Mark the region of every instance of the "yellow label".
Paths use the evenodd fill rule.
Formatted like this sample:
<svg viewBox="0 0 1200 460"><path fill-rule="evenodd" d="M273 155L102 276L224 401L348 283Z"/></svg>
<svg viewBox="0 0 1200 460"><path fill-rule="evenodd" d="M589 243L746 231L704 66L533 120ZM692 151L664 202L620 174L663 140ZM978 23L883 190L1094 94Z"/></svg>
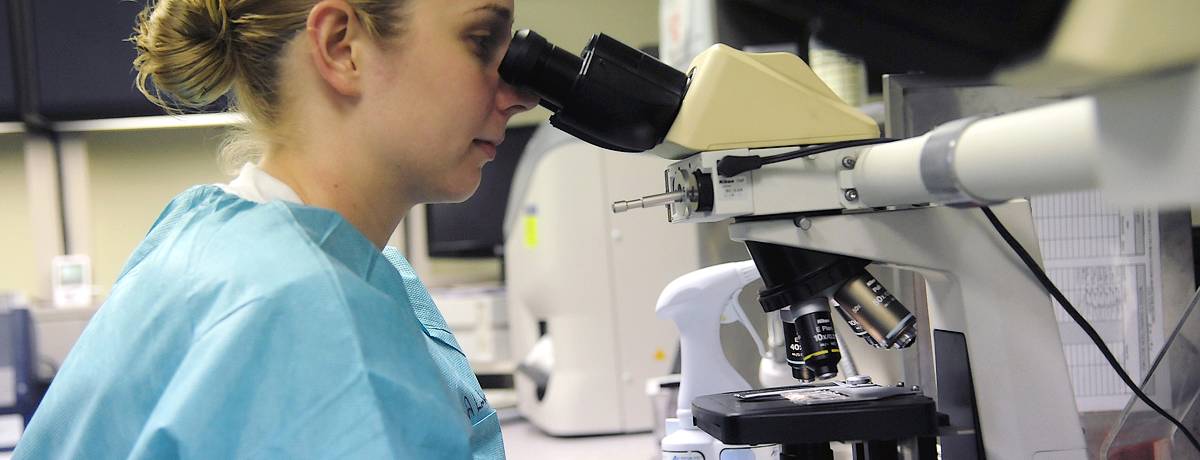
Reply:
<svg viewBox="0 0 1200 460"><path fill-rule="evenodd" d="M654 359L657 361L664 361L666 358L666 353L661 349L657 349L655 352Z"/></svg>
<svg viewBox="0 0 1200 460"><path fill-rule="evenodd" d="M538 243L537 216L532 215L526 215L524 218L524 239L526 247L532 249L537 247Z"/></svg>
<svg viewBox="0 0 1200 460"><path fill-rule="evenodd" d="M833 349L829 350L822 350L808 355L801 358L806 361L811 358L823 355L830 353L840 353L840 349Z"/></svg>

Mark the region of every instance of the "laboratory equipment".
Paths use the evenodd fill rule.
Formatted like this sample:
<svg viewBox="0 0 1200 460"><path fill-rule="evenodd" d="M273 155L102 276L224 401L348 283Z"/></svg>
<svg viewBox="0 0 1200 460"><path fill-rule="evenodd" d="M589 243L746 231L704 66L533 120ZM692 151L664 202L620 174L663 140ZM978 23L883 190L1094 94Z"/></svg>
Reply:
<svg viewBox="0 0 1200 460"><path fill-rule="evenodd" d="M965 119L943 125L924 135L904 140L880 139L874 124L837 100L794 55L749 55L716 45L693 60L674 121L667 129L650 120L639 120L639 136L660 141L648 151L678 161L664 170L670 222L710 222L733 218L729 236L780 260L798 260L818 254L904 268L919 274L926 295L928 329L912 333L909 316L881 298L873 310L878 324L854 318L875 342L923 343L907 352L922 364L910 377L948 419L941 421L940 453L950 458L1084 458L1086 453L1053 311L1043 283L1029 275L1038 253L1029 206L1020 196L1101 187L1134 201L1185 203L1200 200L1198 189L1146 187L1147 179L1179 184L1200 172L1200 137L1192 127L1200 123L1200 72L1193 66L1200 56L1200 42L1171 39L1167 60L1132 58L1112 52L1089 53L1070 39L1086 23L1111 25L1114 17L1138 27L1114 27L1106 45L1134 43L1147 24L1173 24L1180 14L1195 18L1197 6L1176 4L1147 13L1128 2L1111 2L1099 8L1082 8L1077 1L1069 7L1062 28L1042 60L1005 74L1013 80L1036 81L1076 57L1091 78L1070 80L1109 83L1108 87L1085 86L1088 95L1010 114ZM604 135L570 113L574 106L590 111L629 106L619 101L597 107L585 95L559 94L550 108L559 113L552 121L586 137ZM612 43L598 37L584 53L582 69L571 79L605 78L587 71L590 66L633 69L641 62L632 58L613 65ZM826 319L811 291L796 290L787 302L795 310L784 321L810 316L818 326ZM808 337L814 350L833 357L833 343L820 343L825 331L806 324L794 330ZM917 440L899 447L906 455L925 458L933 447ZM644 94L639 90L604 98L638 100ZM829 363L819 363L816 378L834 374ZM501 71L513 84L538 86ZM1022 246L1033 254L1020 260L1013 253ZM882 325L899 326L899 334L883 333ZM1103 16L1095 10L1124 11L1124 15ZM758 255L754 255L765 280L770 277ZM645 90L656 95L674 94L668 89ZM1144 152L1159 152L1154 161L1145 161ZM842 292L844 302L861 295ZM830 286L850 280L821 280ZM592 81L575 91L602 85Z"/></svg>
<svg viewBox="0 0 1200 460"><path fill-rule="evenodd" d="M472 197L461 203L433 203L424 205L424 217L425 231L417 234L423 234L428 254L407 254L417 267L416 259L433 258L486 258L502 256L504 241L502 229L513 176L526 145L536 129L536 125L509 127L505 130L504 141L498 145L495 159L482 169L482 177L478 188ZM414 253L420 247L413 246Z"/></svg>
<svg viewBox="0 0 1200 460"><path fill-rule="evenodd" d="M919 388L876 384L869 377L859 375L840 381L827 381L776 388L698 396L693 403L697 423L707 432L726 442L746 444L779 442L780 438L790 440L786 450L794 458L833 458L828 440L866 440L855 447L861 454L857 458L874 458L866 451L875 450L874 455L880 455L886 449L896 452L895 438L929 446L938 430L939 417L932 399L920 394Z"/></svg>
<svg viewBox="0 0 1200 460"><path fill-rule="evenodd" d="M817 379L827 379L836 375L842 352L835 332L830 308L831 300L836 300L836 307L842 316L852 317L849 323L854 331L874 346L904 348L913 343L915 317L880 284L865 268L868 261L808 250L748 241L747 246L764 280L765 288L759 293L759 303L766 312L778 311L782 321L786 359L795 378L805 382Z"/></svg>
<svg viewBox="0 0 1200 460"><path fill-rule="evenodd" d="M11 122L20 120L20 115L18 107L18 98L16 90L16 83L12 72L4 72L0 77L0 122ZM11 37L11 22L8 18L9 14L8 8L0 8L0 36ZM8 69L13 68L13 60L12 51L9 46L0 46L0 67Z"/></svg>
<svg viewBox="0 0 1200 460"><path fill-rule="evenodd" d="M93 292L91 262L90 256L76 254L55 256L52 260L52 277L53 305L58 308L72 308L91 307L93 299Z"/></svg>
<svg viewBox="0 0 1200 460"><path fill-rule="evenodd" d="M1177 321L1174 312L1186 305L1194 292L1192 220L1187 210L1158 209L1141 205L1109 206L1101 191L1086 191L1032 197L1030 201L1045 266L1049 275L1086 316L1107 343L1124 343L1125 350L1140 350L1119 355L1122 365L1131 376L1145 375L1163 336L1168 335ZM925 75L892 75L885 78L888 108L888 137L907 137L919 135L948 121L970 116L1006 113L1061 101L1060 90L1003 86L984 81L945 81ZM1056 308L1058 325L1077 406L1087 438L1090 456L1097 456L1105 433L1109 430L1116 412L1127 404L1132 394L1107 366L1097 366L1100 355L1093 343L1061 309ZM915 372L921 365L914 358L905 363ZM1114 278L1087 277L1096 274L1113 274ZM913 309L919 318L929 316L918 309ZM922 306L905 297L910 306ZM899 284L884 278L890 287ZM1096 222L1110 222L1098 227Z"/></svg>
<svg viewBox="0 0 1200 460"><path fill-rule="evenodd" d="M6 3L10 30L6 31L4 48L12 53L13 65L5 68L7 73L15 76L20 119L30 125L46 128L49 122L162 115L162 110L151 103L136 90L129 64L132 56L127 39L144 4L126 3L111 5L15 0ZM228 104L222 103L206 108L206 112L219 112ZM79 85L81 76L86 76L88 85Z"/></svg>
<svg viewBox="0 0 1200 460"><path fill-rule="evenodd" d="M648 213L628 219L613 219L606 204L639 189L647 181L654 181L667 161L652 157L621 155L585 143L545 125L531 140L516 173L508 211L504 265L512 355L520 363L514 376L519 412L542 431L555 436L592 435L649 431L655 423L643 389L647 379L672 373L678 338L670 323L654 318L655 299L669 280L702 266L745 257L744 249L726 239L724 229L711 226L673 226Z"/></svg>
<svg viewBox="0 0 1200 460"><path fill-rule="evenodd" d="M915 338L916 317L876 279L864 270L844 283L834 294L838 310L857 335L872 345L881 348L906 348L912 345Z"/></svg>
<svg viewBox="0 0 1200 460"><path fill-rule="evenodd" d="M1150 394L1164 407L1170 408L1173 414L1193 430L1200 429L1200 375L1191 371L1200 357L1200 290L1197 290L1187 308L1182 313L1166 344L1157 356L1149 373L1141 383L1143 390ZM1102 457L1108 459L1133 458L1160 459L1191 459L1200 458L1200 452L1193 451L1179 430L1151 411L1139 400L1131 399L1120 415L1119 421L1106 437L1101 449Z"/></svg>
<svg viewBox="0 0 1200 460"><path fill-rule="evenodd" d="M36 374L36 343L32 318L28 310L22 307L7 304L0 298L0 452L11 451L16 445L21 436L25 426L29 423L40 399L39 391L41 387Z"/></svg>
<svg viewBox="0 0 1200 460"><path fill-rule="evenodd" d="M648 379L646 385L646 393L651 403L653 420L660 420L664 421L676 415L680 380L680 375L676 373L654 378ZM654 423L652 427L653 443L656 449L661 447L661 441L666 435L666 423Z"/></svg>
<svg viewBox="0 0 1200 460"><path fill-rule="evenodd" d="M98 305L88 308L35 308L29 310L35 326L35 335L37 339L36 347L40 364L37 368L39 380L50 382L87 326L91 319L98 311Z"/></svg>
<svg viewBox="0 0 1200 460"><path fill-rule="evenodd" d="M510 340L508 328L506 299L508 294L502 287L486 286L470 287L430 288L430 294L463 352L467 357L477 376L488 375L495 380L502 381L511 379L512 363Z"/></svg>
<svg viewBox="0 0 1200 460"><path fill-rule="evenodd" d="M666 436L660 443L664 458L778 458L779 446L775 443L725 443L696 427L692 413L692 402L697 396L717 393L748 390L752 387L728 362L721 344L719 329L723 320L738 318L738 295L746 285L759 278L753 260L723 264L704 268L681 276L666 286L659 297L655 311L659 318L669 320L675 324L680 337L681 371L676 417L666 419ZM754 330L746 321L747 329Z"/></svg>
<svg viewBox="0 0 1200 460"><path fill-rule="evenodd" d="M580 59L549 44L535 32L522 30L517 33L499 70L510 83L531 88L542 98L540 104L556 113L550 119L551 124L581 139L614 150L629 152L649 151L666 159L686 158L697 151L784 146L873 138L879 135L875 121L844 103L797 57L784 53L749 54L719 44L697 57L692 66L699 71L686 75L601 33L590 41ZM729 92L721 82L738 81L742 91ZM709 197L701 193L693 198L703 208ZM707 187L711 183L695 178L697 187Z"/></svg>

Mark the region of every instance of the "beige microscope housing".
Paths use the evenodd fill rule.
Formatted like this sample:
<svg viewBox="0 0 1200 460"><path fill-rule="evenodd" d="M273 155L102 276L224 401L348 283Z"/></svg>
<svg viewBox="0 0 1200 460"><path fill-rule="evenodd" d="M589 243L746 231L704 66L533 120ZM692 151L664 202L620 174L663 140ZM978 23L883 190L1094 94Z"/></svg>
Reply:
<svg viewBox="0 0 1200 460"><path fill-rule="evenodd" d="M796 55L785 53L747 53L717 43L698 56L691 62L689 87L677 117L663 143L648 152L669 159L683 159L697 152L746 148L750 149L827 143L880 137L879 129L874 120L844 102Z"/></svg>

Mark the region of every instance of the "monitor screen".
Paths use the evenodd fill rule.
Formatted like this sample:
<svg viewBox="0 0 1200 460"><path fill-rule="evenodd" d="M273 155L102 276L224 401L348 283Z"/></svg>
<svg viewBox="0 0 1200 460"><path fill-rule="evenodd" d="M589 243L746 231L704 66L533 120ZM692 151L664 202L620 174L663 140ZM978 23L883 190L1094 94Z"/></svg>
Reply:
<svg viewBox="0 0 1200 460"><path fill-rule="evenodd" d="M7 2L0 2L0 122L18 121L19 117L16 95L15 70L10 42L11 28Z"/></svg>
<svg viewBox="0 0 1200 460"><path fill-rule="evenodd" d="M504 142L498 147L496 159L484 167L480 186L474 195L464 203L428 205L426 209L426 223L429 257L445 257L466 258L493 257L501 254L503 247L503 223L513 175L525 147L536 128L536 125L507 128Z"/></svg>
<svg viewBox="0 0 1200 460"><path fill-rule="evenodd" d="M71 286L83 284L84 280L83 273L83 266L79 264L65 264L60 267L60 285L65 286Z"/></svg>
<svg viewBox="0 0 1200 460"><path fill-rule="evenodd" d="M135 74L132 63L136 55L135 46L127 40L132 35L134 23L145 2L39 0L30 3L33 22L34 63L36 67L38 111L51 121L155 115L160 115L164 112L149 102L135 88Z"/></svg>
<svg viewBox="0 0 1200 460"><path fill-rule="evenodd" d="M136 18L146 4L145 0L119 1L37 0L30 2L33 23L31 29L37 84L37 111L47 119L57 121L163 115L165 111L151 103L135 88L136 73L132 64L136 54L135 45L128 40L132 34ZM223 100L211 106L196 112L214 112L224 109Z"/></svg>

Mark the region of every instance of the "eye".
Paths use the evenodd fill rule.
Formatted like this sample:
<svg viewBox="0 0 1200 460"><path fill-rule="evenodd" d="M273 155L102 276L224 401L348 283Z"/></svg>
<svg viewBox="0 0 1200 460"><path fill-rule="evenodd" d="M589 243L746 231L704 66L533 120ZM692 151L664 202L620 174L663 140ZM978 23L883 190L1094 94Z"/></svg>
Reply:
<svg viewBox="0 0 1200 460"><path fill-rule="evenodd" d="M474 34L469 37L476 54L482 61L489 62L494 58L499 42L494 34L487 33L485 34Z"/></svg>

